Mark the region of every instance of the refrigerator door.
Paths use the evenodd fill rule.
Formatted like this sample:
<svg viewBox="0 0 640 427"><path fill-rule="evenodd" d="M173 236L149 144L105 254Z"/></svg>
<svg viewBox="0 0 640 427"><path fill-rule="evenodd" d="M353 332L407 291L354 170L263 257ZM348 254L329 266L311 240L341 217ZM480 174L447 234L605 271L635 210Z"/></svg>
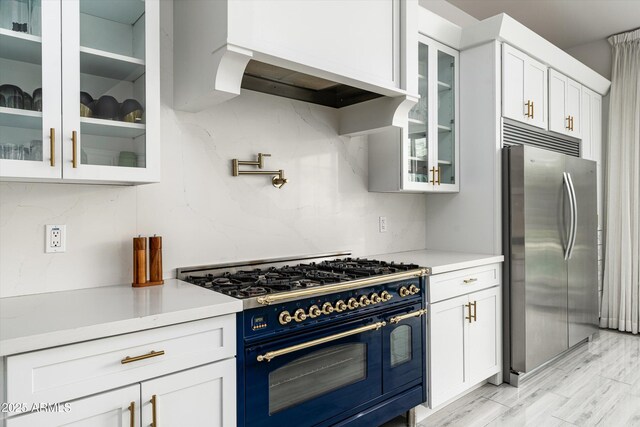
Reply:
<svg viewBox="0 0 640 427"><path fill-rule="evenodd" d="M510 224L510 253L511 257L510 288L511 369L518 372L528 372L553 358L568 348L567 323L567 264L564 259L569 231L569 202L563 179L565 168L565 156L545 150L522 146L510 148L509 192Z"/></svg>
<svg viewBox="0 0 640 427"><path fill-rule="evenodd" d="M570 157L566 157L566 171L569 175L573 184L576 207L576 232L575 239L568 262L568 296L569 346L573 346L596 332L598 323L598 291L597 268L597 223L596 162Z"/></svg>

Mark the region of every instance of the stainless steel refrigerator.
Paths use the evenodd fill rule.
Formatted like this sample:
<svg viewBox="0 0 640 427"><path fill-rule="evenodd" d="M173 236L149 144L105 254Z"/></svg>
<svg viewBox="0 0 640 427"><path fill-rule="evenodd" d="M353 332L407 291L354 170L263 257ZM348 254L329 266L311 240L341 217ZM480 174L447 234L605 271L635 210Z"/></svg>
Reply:
<svg viewBox="0 0 640 427"><path fill-rule="evenodd" d="M503 186L505 270L504 306L505 378L516 387L523 373L527 373L544 364L575 345L587 339L597 330L598 315L596 162L586 160L528 146L512 146L503 149Z"/></svg>

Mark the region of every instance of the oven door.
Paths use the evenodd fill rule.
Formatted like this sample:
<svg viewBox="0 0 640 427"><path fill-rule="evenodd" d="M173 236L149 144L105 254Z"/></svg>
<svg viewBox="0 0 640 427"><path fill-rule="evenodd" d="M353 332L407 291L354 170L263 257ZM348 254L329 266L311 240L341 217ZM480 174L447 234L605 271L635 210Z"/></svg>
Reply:
<svg viewBox="0 0 640 427"><path fill-rule="evenodd" d="M245 350L245 418L247 426L260 426L313 425L380 396L382 391L382 319L367 318L293 337L250 347Z"/></svg>
<svg viewBox="0 0 640 427"><path fill-rule="evenodd" d="M394 310L385 314L386 326L383 330L383 390L385 394L413 382L419 383L423 377L423 372L426 368L424 356L424 345L423 341L426 310L423 310L421 304L415 304Z"/></svg>

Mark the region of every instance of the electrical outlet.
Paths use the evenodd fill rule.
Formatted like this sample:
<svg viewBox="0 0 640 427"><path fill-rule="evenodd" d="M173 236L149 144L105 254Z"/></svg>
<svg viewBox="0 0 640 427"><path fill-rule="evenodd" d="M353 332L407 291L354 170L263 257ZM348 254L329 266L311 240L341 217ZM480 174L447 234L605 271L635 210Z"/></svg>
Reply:
<svg viewBox="0 0 640 427"><path fill-rule="evenodd" d="M386 216L380 216L379 219L379 232L383 233L386 232L387 232L387 220Z"/></svg>
<svg viewBox="0 0 640 427"><path fill-rule="evenodd" d="M57 253L66 251L66 225L45 225L45 253Z"/></svg>

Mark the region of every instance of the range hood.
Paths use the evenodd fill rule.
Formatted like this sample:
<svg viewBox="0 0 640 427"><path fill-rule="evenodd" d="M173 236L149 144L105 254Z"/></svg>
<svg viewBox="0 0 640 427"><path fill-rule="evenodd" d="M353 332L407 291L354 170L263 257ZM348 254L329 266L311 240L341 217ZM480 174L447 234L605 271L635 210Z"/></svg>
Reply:
<svg viewBox="0 0 640 427"><path fill-rule="evenodd" d="M417 54L404 46L417 46L417 24L412 17L417 15L417 0L345 0L337 1L315 0L294 1L286 0L181 0L174 3L174 109L196 112L238 96L242 89L255 91L339 109L340 113L339 135L355 135L373 132L391 126L401 126L409 110L418 100L416 79L406 78L406 70L417 70Z"/></svg>

